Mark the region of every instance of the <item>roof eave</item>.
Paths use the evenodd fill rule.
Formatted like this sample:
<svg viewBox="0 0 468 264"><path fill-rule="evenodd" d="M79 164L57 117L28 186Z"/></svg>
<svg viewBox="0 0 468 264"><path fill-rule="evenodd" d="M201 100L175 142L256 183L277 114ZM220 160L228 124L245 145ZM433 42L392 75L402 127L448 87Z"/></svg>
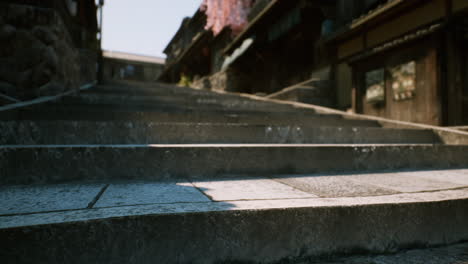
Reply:
<svg viewBox="0 0 468 264"><path fill-rule="evenodd" d="M247 37L250 32L261 19L273 9L273 7L277 5L280 1L278 0L271 0L273 1L259 13L247 26L223 51L224 55L230 53Z"/></svg>

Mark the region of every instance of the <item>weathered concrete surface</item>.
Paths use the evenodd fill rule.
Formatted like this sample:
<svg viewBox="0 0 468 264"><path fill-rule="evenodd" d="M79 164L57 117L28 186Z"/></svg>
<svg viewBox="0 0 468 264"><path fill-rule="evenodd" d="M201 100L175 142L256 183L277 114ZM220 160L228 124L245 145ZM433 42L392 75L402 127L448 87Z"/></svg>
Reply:
<svg viewBox="0 0 468 264"><path fill-rule="evenodd" d="M296 262L302 259L308 259L325 254L348 254L366 252L379 253L394 252L401 248L421 246L434 246L466 240L468 236L468 199L466 191L464 195L458 195L459 200L433 200L429 202L418 202L417 193L405 201L395 195L384 202L381 197L371 198L366 203L361 200L346 203L345 198L334 200L324 199L320 202L305 199L281 201L243 201L228 203L150 205L131 207L120 207L57 213L1 217L0 224L4 227L0 231L1 243L0 258L7 262L26 263L30 262L57 263L65 261L71 263L228 263L233 260L242 263L278 263L282 261ZM33 225L22 226L17 223L21 219Z"/></svg>
<svg viewBox="0 0 468 264"><path fill-rule="evenodd" d="M16 186L0 187L0 215L18 214L25 213L69 210L80 209L85 209L97 196L104 186L104 184L82 184L77 185L65 185L43 186Z"/></svg>
<svg viewBox="0 0 468 264"><path fill-rule="evenodd" d="M145 82L129 81L107 81L102 85L101 85L94 91L101 93L107 92L110 93L121 93L137 95L156 95L160 94L185 95L210 95L217 94L226 97L233 96L237 96L237 95L226 93L214 93L211 91L204 90L194 89L188 87L184 87L176 86L172 84L168 84L157 82L151 83Z"/></svg>
<svg viewBox="0 0 468 264"><path fill-rule="evenodd" d="M341 177L337 176L320 176L321 177L313 176L288 176L290 177L279 176L275 178L278 182L283 183L303 191L310 192L318 195L321 197L357 197L366 196L385 195L397 193L398 191L379 186L375 186L359 182L360 183L353 182L350 178L345 176Z"/></svg>
<svg viewBox="0 0 468 264"><path fill-rule="evenodd" d="M408 264L468 264L468 243L463 243L444 247L440 247L425 249L420 249L406 250L394 254L376 255L366 255L347 257L331 257L333 256L318 258L312 258L304 261L294 262L297 264L370 264L399 264L403 263Z"/></svg>
<svg viewBox="0 0 468 264"><path fill-rule="evenodd" d="M321 189L297 190L277 179L273 180L266 178L257 179L235 178L191 182L185 181L160 183L154 182L104 182L99 186L105 186L93 200L91 206L83 206L56 208L45 212L42 206L31 208L29 204L37 201L37 186L25 187L22 194L16 192L23 200L15 205L16 213L0 216L0 262L5 263L205 263L287 263L315 263L326 260L331 256L348 255L356 253L393 253L401 249L444 245L468 239L468 183L463 183L468 170L448 170L444 171L423 171L411 172L411 177L432 183L430 175L445 176L444 182L453 184L454 189L444 190L448 186L441 185L436 191L430 184L416 192L401 193L397 190L390 194L385 190L395 188L394 182L383 181L383 188L357 197L343 188L362 174L327 176L303 177L302 182L326 180L332 178L345 180L336 182L336 189L344 191L332 197L320 198ZM48 201L57 203L65 199L63 195L56 195L57 191L81 190L83 186L78 183L65 185L46 185L40 187ZM401 180L400 185L408 185L408 180L398 176L408 172L397 172L390 174L374 174L375 178L392 176ZM0 207L6 208L10 200L0 199ZM9 189L1 188L0 197L10 193ZM83 199L89 200L88 192L83 192ZM376 259L370 256L356 259ZM370 185L362 181L361 186Z"/></svg>
<svg viewBox="0 0 468 264"><path fill-rule="evenodd" d="M364 145L260 144L198 144L194 145L50 145L28 146L0 146L0 165L4 173L0 181L4 184L16 184L62 182L74 180L139 179L151 179L158 180L167 179L207 177L221 177L225 175L272 175L335 172L346 172L407 169L427 169L468 168L468 160L466 156L468 146L428 145Z"/></svg>
<svg viewBox="0 0 468 264"><path fill-rule="evenodd" d="M468 168L467 146L449 146L437 144L358 145L296 144L105 145L97 140L97 145L0 146L0 184L75 182L97 182L102 187L84 209L82 200L76 199L77 205L47 209L47 205L57 203L61 196L51 192L43 206L33 208L28 201L9 206L17 211L0 216L0 262L5 263L223 263L294 263L329 254L386 253L406 248L444 245L468 239L468 190L465 170L450 172L424 172L354 175L348 173L422 169ZM178 110L128 104L123 106L123 99L133 85L119 87L121 94L114 104L107 105L79 102L73 106L56 103L4 115L11 120L62 120L54 129L100 129L111 124L112 130L127 126L116 138L134 133L137 141L148 124L137 121L174 122L218 122L261 124L261 130L276 124L317 127L329 125L335 132L345 126L380 127L379 122L349 120L341 115L304 114L302 110L270 113L254 110L213 112L211 94L198 103L209 107L204 110L190 109ZM157 85L135 88L135 100L144 93L153 94L155 88L161 89L157 94L172 96L202 96L203 92ZM30 123L21 129L33 139L48 130L35 129L35 124ZM111 85L97 92L113 97L114 92ZM345 129L346 140L364 136ZM66 124L63 120L96 120L105 122L79 122ZM95 133L98 140L106 134L104 129ZM87 194L79 197L88 202L92 196ZM170 133L175 126L171 124L164 133ZM322 134L333 133L329 130L317 130ZM129 119L133 122L109 122ZM35 195L29 195L30 201L36 201ZM191 138L203 137L201 132Z"/></svg>
<svg viewBox="0 0 468 264"><path fill-rule="evenodd" d="M443 189L448 189L455 188L459 187L459 184L446 181L441 181L445 179L436 180L432 179L425 179L421 177L411 177L411 173L400 173L396 175L392 173L384 173L382 174L365 174L353 177L352 180L356 182L360 182L383 188L388 188L402 192L419 192L424 190L427 191Z"/></svg>
<svg viewBox="0 0 468 264"><path fill-rule="evenodd" d="M176 109L159 109L155 110L150 108L134 107L134 109L121 109L117 107L106 108L105 106L72 106L49 105L36 109L27 109L15 111L9 111L1 112L1 120L84 120L107 121L123 120L132 121L171 122L186 122L209 123L219 122L226 123L270 124L306 124L320 126L337 126L341 127L345 126L364 127L380 127L379 122L347 119L343 119L339 116L333 115L319 115L315 114L307 115L294 112L278 112L238 110L219 110L215 111L211 110L196 109L192 110Z"/></svg>
<svg viewBox="0 0 468 264"><path fill-rule="evenodd" d="M272 199L277 199L310 198L317 197L316 195L302 191L290 186L279 183L269 179L253 179L234 178L230 179L224 179L217 181L199 181L192 183L198 188L215 201L249 200Z"/></svg>
<svg viewBox="0 0 468 264"><path fill-rule="evenodd" d="M361 206L387 204L398 204L442 201L463 200L468 198L467 188L460 188L453 190L444 190L428 192L412 193L401 193L390 195L386 195L354 197L322 198L288 198L268 200L263 199L257 200L246 200L211 202L196 202L164 203L162 200L152 204L137 204L124 206L116 205L108 207L77 210L69 210L54 212L41 213L39 208L35 214L25 214L1 216L0 228L9 228L62 223L93 220L129 216L141 216L151 214L178 214L198 212L208 212L237 210L241 211L248 210L255 210L296 208L349 206L351 207L361 205ZM132 193L134 200L138 197L138 193ZM30 197L33 201L35 197Z"/></svg>
<svg viewBox="0 0 468 264"><path fill-rule="evenodd" d="M215 201L237 201L272 200L302 199L315 202L302 204L312 206L321 205L317 201L332 201L328 199L305 199L321 197L333 198L342 197L354 197L350 201L364 203L362 198L373 199L374 203L380 198L390 197L394 201L430 201L436 199L452 199L464 193L463 189L468 187L468 169L452 170L399 171L374 174L322 174L266 177L234 177L198 180L191 182L186 179L175 181L105 181L95 184L70 183L66 184L5 186L0 188L1 204L3 208L8 208L13 201L16 210L32 213L44 212L42 206L30 207L40 199L58 203L63 199L68 200L83 198L87 200L95 200L88 208L121 206L127 205L164 204L189 203L201 203ZM413 193L417 194L418 199L405 200L411 196L394 196L400 193ZM413 183L414 178L418 181L419 189L401 188ZM363 181L362 177L371 177L383 187L377 187L371 182ZM372 192L364 192L358 195L351 189L362 190L372 189ZM66 210L86 208L79 206L56 210ZM435 186L433 177L438 177L438 184ZM444 190L454 190L451 192L440 192ZM323 195L328 189L329 195ZM342 203L346 200L338 199ZM440 196L444 194L452 196Z"/></svg>
<svg viewBox="0 0 468 264"><path fill-rule="evenodd" d="M310 143L314 144L377 143L383 144L402 143L438 143L439 141L432 131L426 130L405 130L364 127L319 127L311 125L264 125L212 123L161 123L134 121L95 122L91 121L64 121L60 122L48 121L9 121L0 123L0 144L14 145L22 144L167 144L222 143Z"/></svg>
<svg viewBox="0 0 468 264"><path fill-rule="evenodd" d="M411 177L419 177L425 179L429 179L439 181L447 181L453 183L459 184L466 185L468 184L468 172L465 170L453 170L447 171L442 170L438 171L432 171L429 173L425 173L423 174L415 172L405 172L404 175Z"/></svg>
<svg viewBox="0 0 468 264"><path fill-rule="evenodd" d="M272 103L246 99L239 97L228 98L218 97L212 97L204 98L199 96L195 97L183 97L185 96L175 97L144 96L138 95L130 96L125 94L121 95L105 94L82 94L79 96L62 98L62 102L66 104L101 105L126 107L131 105L148 106L154 107L156 110L159 107L172 107L184 109L196 108L217 110L220 109L247 109L256 110L279 111L300 111L314 113L315 111L308 109L302 109L287 105L280 105Z"/></svg>
<svg viewBox="0 0 468 264"><path fill-rule="evenodd" d="M128 183L126 184L123 183L119 184L111 184L94 206L95 208L104 207L144 204L167 203L210 202L209 198L189 183Z"/></svg>

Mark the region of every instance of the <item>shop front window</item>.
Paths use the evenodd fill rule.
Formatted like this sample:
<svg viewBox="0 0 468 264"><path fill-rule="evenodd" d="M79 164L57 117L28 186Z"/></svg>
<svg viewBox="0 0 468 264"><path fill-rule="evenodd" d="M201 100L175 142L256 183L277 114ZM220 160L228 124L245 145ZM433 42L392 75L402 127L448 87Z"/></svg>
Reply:
<svg viewBox="0 0 468 264"><path fill-rule="evenodd" d="M399 101L411 99L415 96L416 84L416 65L415 60L407 63L396 66L389 69L390 73L393 98L395 101Z"/></svg>
<svg viewBox="0 0 468 264"><path fill-rule="evenodd" d="M379 69L367 72L365 75L366 93L366 102L370 103L375 104L383 103L385 100L385 71L382 67L382 69Z"/></svg>

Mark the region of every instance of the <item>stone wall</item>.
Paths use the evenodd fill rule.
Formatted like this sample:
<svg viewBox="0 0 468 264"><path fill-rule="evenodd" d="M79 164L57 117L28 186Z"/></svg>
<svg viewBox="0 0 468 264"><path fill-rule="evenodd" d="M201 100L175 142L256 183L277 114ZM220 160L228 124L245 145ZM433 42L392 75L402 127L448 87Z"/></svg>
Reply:
<svg viewBox="0 0 468 264"><path fill-rule="evenodd" d="M0 4L0 93L20 99L28 99L40 96L51 95L78 88L80 80L80 57L71 40L67 30L62 20L56 11L46 8L42 8L24 5L8 4Z"/></svg>

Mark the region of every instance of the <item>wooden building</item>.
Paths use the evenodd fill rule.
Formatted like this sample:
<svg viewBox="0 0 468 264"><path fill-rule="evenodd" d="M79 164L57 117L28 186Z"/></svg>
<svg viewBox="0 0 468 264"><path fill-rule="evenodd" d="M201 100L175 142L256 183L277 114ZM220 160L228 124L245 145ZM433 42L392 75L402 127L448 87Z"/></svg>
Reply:
<svg viewBox="0 0 468 264"><path fill-rule="evenodd" d="M329 39L329 43L336 46L338 79L350 80L350 82L337 81L337 94L351 94L350 102L354 112L379 116L392 119L436 125L459 125L468 124L468 33L468 0L443 0L411 1L393 0L381 2L381 5L355 20L346 28Z"/></svg>
<svg viewBox="0 0 468 264"><path fill-rule="evenodd" d="M204 29L206 22L206 16L202 11L197 10L193 17L184 19L180 27L163 52L167 55L165 69L159 78L160 80L174 83L180 81L181 77L186 76L192 78L195 76L202 76L209 75L211 71L211 50L209 47L213 39L213 33Z"/></svg>
<svg viewBox="0 0 468 264"><path fill-rule="evenodd" d="M217 89L251 93L273 93L287 86L310 78L318 65L327 65L328 55L328 50L324 49L320 52L315 52L315 46L321 35L321 30L323 23L327 18L323 10L327 10L332 14L334 5L329 1L302 0L298 1L258 0L253 2L248 17L249 21L245 28L234 36L228 27L215 36L211 32L204 29L206 22L206 16L201 10L197 11L193 17L185 20L165 51L168 57L166 70L160 79L164 81L176 82L183 75L188 75L194 82L194 86L205 88L217 87ZM330 75L329 69L326 73Z"/></svg>
<svg viewBox="0 0 468 264"><path fill-rule="evenodd" d="M327 49L322 53L316 53L315 48L321 36L322 23L327 19L322 9L324 5L316 1L270 1L256 16L252 16L250 23L224 50L224 54L232 60L226 62L225 68L229 67L231 71L249 80L248 84L244 84L236 89L239 92L268 94L276 92L287 86L309 79L321 65L321 60L327 61Z"/></svg>
<svg viewBox="0 0 468 264"><path fill-rule="evenodd" d="M191 85L201 88L225 90L250 93L273 94L289 86L306 81L320 81L320 88L329 99L326 105L346 110L351 109L355 112L406 121L437 125L468 125L468 57L467 52L468 0L420 0L416 1L398 0L301 0L297 1L257 0L251 8L248 25L235 37L226 32L215 37L203 28L205 17L199 10L192 19L186 21L168 46L168 64L163 80L175 82L184 74L196 80ZM184 34L189 39L182 50L177 47Z"/></svg>

